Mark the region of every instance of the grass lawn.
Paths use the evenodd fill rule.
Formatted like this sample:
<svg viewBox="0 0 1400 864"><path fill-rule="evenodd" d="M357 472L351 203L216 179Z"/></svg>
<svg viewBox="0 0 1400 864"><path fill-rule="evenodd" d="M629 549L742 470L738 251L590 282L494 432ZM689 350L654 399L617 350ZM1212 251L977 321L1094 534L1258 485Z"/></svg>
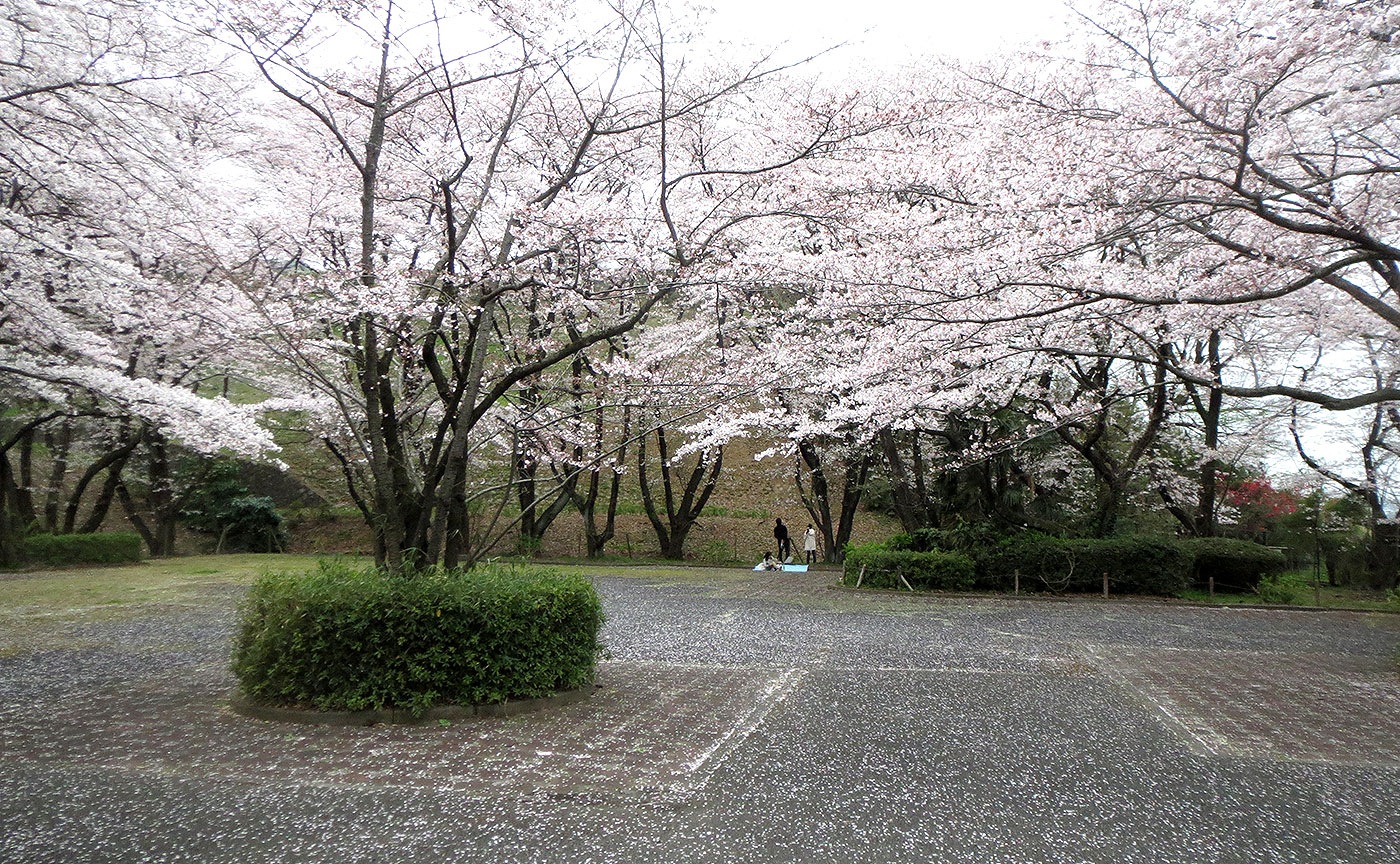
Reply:
<svg viewBox="0 0 1400 864"><path fill-rule="evenodd" d="M1314 586L1313 572L1310 567L1284 573L1280 579L1281 584L1291 591L1293 604L1298 605L1376 611L1400 611L1400 607L1388 601L1384 592L1346 587L1332 587L1327 584L1325 574L1317 591ZM1213 600L1205 590L1190 590L1182 594L1183 599L1219 605L1257 605L1264 602L1258 594L1230 594L1217 592Z"/></svg>
<svg viewBox="0 0 1400 864"><path fill-rule="evenodd" d="M275 554L232 554L163 558L131 564L53 570L0 572L0 615L52 615L66 611L77 613L136 604L192 602L213 585L246 585L263 572L280 570L315 569L317 560L328 556ZM618 565L607 563L547 563L536 565L592 577L622 574L667 581L701 580L711 582L742 578L749 568L692 567L671 562Z"/></svg>
<svg viewBox="0 0 1400 864"><path fill-rule="evenodd" d="M247 584L264 571L315 567L317 556L291 555L239 554L180 557L149 560L141 563L56 570L0 573L0 611L9 614L50 614L62 610L78 610L148 603L175 603L190 600L211 584Z"/></svg>
<svg viewBox="0 0 1400 864"><path fill-rule="evenodd" d="M247 585L261 573L271 570L313 569L321 556L313 555L241 554L192 556L151 560L137 564L26 572L0 572L0 625L91 616L113 617L144 604L179 604L200 602L201 596L221 585ZM748 567L697 567L673 562L619 563L556 563L540 565L589 577L621 575L672 583L704 583L714 587L743 584L751 575ZM1329 587L1321 585L1321 606L1371 611L1398 610L1381 592ZM1292 589L1295 605L1315 605L1311 569L1286 572L1281 581ZM1181 599L1220 605L1256 605L1263 602L1257 594L1217 594L1212 600L1205 591L1186 591Z"/></svg>

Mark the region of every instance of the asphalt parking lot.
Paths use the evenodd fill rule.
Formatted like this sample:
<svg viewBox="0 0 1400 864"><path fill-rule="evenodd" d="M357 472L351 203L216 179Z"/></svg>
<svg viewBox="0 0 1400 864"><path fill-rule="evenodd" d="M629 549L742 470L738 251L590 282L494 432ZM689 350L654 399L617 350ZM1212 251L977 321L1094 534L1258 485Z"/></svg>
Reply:
<svg viewBox="0 0 1400 864"><path fill-rule="evenodd" d="M540 713L427 726L321 727L252 720L229 711L228 643L240 588L212 583L192 602L147 605L118 616L69 616L28 630L0 659L0 862L723 862L1391 862L1400 859L1400 615L1209 609L1151 603L1043 602L997 598L919 599L828 590L825 576L696 570L692 577L649 578L644 570L596 579L605 603L607 656L590 700Z"/></svg>

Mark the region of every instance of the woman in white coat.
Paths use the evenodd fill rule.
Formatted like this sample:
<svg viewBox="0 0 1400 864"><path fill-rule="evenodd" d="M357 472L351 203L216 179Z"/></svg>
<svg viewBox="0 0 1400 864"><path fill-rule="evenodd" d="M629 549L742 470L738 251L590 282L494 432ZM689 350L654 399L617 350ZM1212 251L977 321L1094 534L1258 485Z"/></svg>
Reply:
<svg viewBox="0 0 1400 864"><path fill-rule="evenodd" d="M809 565L816 563L817 539L817 533L812 524L809 523L804 534L804 542L805 562Z"/></svg>

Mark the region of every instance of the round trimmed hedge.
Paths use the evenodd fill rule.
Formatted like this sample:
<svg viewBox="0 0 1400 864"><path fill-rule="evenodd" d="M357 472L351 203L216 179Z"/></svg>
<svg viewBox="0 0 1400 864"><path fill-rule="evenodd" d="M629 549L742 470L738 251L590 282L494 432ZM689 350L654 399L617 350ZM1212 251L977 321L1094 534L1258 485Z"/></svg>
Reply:
<svg viewBox="0 0 1400 864"><path fill-rule="evenodd" d="M434 705L499 703L511 698L535 698L588 685L594 677L602 612L599 597L587 579L534 568L484 566L469 570L426 569L406 575L329 560L312 572L265 574L254 583L244 601L231 664L245 698L268 704L329 710L402 709L418 716Z"/></svg>

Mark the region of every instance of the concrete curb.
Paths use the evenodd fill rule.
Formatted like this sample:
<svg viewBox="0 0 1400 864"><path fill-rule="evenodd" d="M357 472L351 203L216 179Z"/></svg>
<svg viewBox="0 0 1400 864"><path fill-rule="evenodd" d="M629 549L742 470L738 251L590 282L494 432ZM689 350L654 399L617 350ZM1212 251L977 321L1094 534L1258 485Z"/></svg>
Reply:
<svg viewBox="0 0 1400 864"><path fill-rule="evenodd" d="M1269 610L1274 611L1319 612L1400 615L1400 610L1269 604L1226 604L1141 596L1102 597L1081 595L1065 596L1032 594L978 593L923 591L912 592L905 590L881 588L859 588L838 583L827 586L828 590L864 594L875 594L913 599L986 600L1134 605L1160 606L1239 611Z"/></svg>
<svg viewBox="0 0 1400 864"><path fill-rule="evenodd" d="M240 715L265 721L336 726L367 726L377 724L417 725L430 724L445 720L450 722L480 717L506 717L568 705L588 699L599 685L558 692L550 696L474 705L444 705L431 708L417 718L407 711L399 709L376 709L357 711L323 711L288 708L251 701L236 692L230 696L229 709Z"/></svg>

